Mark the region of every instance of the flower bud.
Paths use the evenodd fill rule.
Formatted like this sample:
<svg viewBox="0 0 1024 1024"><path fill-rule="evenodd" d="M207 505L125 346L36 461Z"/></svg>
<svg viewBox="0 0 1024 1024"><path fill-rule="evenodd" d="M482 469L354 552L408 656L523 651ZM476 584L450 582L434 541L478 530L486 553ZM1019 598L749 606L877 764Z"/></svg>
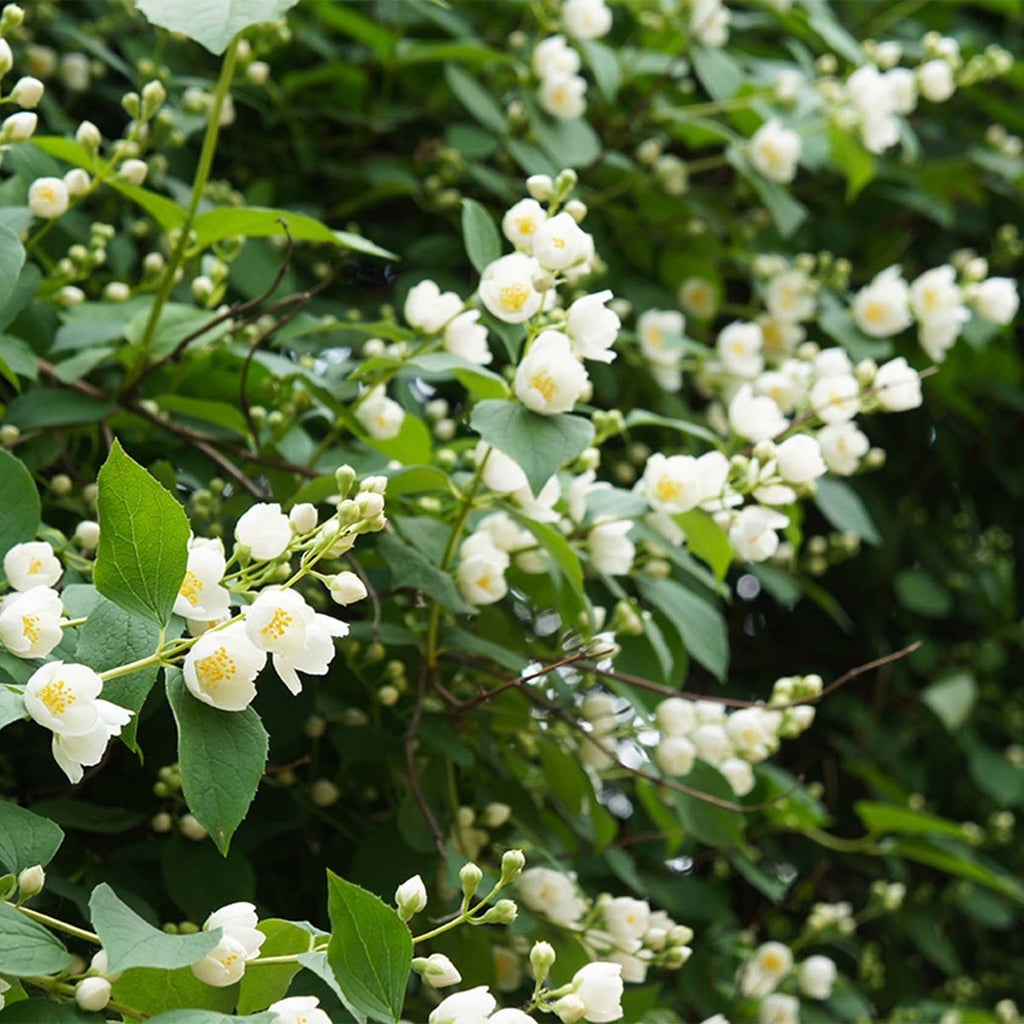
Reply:
<svg viewBox="0 0 1024 1024"><path fill-rule="evenodd" d="M535 979L541 984L547 976L556 959L556 953L551 944L545 941L537 941L532 947L529 956Z"/></svg>
<svg viewBox="0 0 1024 1024"><path fill-rule="evenodd" d="M418 957L412 960L412 969L421 975L424 981L436 988L444 987L457 984L462 980L462 976L451 960L442 953L435 953L427 957Z"/></svg>
<svg viewBox="0 0 1024 1024"><path fill-rule="evenodd" d="M73 168L64 175L64 181L70 196L76 198L83 196L89 189L91 185L91 177L83 168Z"/></svg>
<svg viewBox="0 0 1024 1024"><path fill-rule="evenodd" d="M193 815L189 813L183 816L179 822L179 828L181 832L185 837L194 841L200 841L204 839L208 836L208 832Z"/></svg>
<svg viewBox="0 0 1024 1024"><path fill-rule="evenodd" d="M148 173L148 166L144 161L137 159L129 159L124 161L118 169L118 178L123 181L135 186L141 186L144 182Z"/></svg>
<svg viewBox="0 0 1024 1024"><path fill-rule="evenodd" d="M517 904L512 899L501 899L480 918L481 923L498 924L510 924L514 922L518 914Z"/></svg>
<svg viewBox="0 0 1024 1024"><path fill-rule="evenodd" d="M577 995L569 994L556 1001L550 1008L561 1020L565 1024L574 1024L582 1019L586 1009L584 1002Z"/></svg>
<svg viewBox="0 0 1024 1024"><path fill-rule="evenodd" d="M159 812L150 820L150 827L156 832L160 834L169 832L173 826L173 820L170 814L166 812Z"/></svg>
<svg viewBox="0 0 1024 1024"><path fill-rule="evenodd" d="M293 507L289 514L290 521L297 533L302 534L308 533L316 528L318 520L317 510L312 503L300 503Z"/></svg>
<svg viewBox="0 0 1024 1024"><path fill-rule="evenodd" d="M536 174L527 178L526 183L527 190L532 197L540 202L544 202L551 198L554 191L554 183L551 177L545 174Z"/></svg>
<svg viewBox="0 0 1024 1024"><path fill-rule="evenodd" d="M13 66L13 54L9 43L0 36L0 76L6 74ZM7 9L5 7L5 15Z"/></svg>
<svg viewBox="0 0 1024 1024"><path fill-rule="evenodd" d="M154 80L147 83L142 92L142 117L147 118L151 117L166 99L166 89L160 80Z"/></svg>
<svg viewBox="0 0 1024 1024"><path fill-rule="evenodd" d="M489 828L498 828L505 824L509 819L511 815L511 808L506 804L498 802L491 802L484 809L482 816L482 823Z"/></svg>
<svg viewBox="0 0 1024 1024"><path fill-rule="evenodd" d="M366 477L361 481L359 489L362 492L370 492L382 495L386 493L388 482L388 478L381 475L375 475Z"/></svg>
<svg viewBox="0 0 1024 1024"><path fill-rule="evenodd" d="M18 876L18 884L20 892L22 898L28 898L41 892L45 884L45 872L42 866L38 864L21 870Z"/></svg>
<svg viewBox="0 0 1024 1024"><path fill-rule="evenodd" d="M384 510L384 500L383 496L374 492L360 492L355 499L356 505L363 519L372 519L380 515Z"/></svg>
<svg viewBox="0 0 1024 1024"><path fill-rule="evenodd" d="M396 890L395 897L399 917L404 921L408 921L417 913L423 910L427 904L427 893L422 879L419 875L415 875L401 884Z"/></svg>
<svg viewBox="0 0 1024 1024"><path fill-rule="evenodd" d="M43 95L45 87L43 83L37 78L29 76L21 77L15 84L10 95L11 100L24 108L32 109L37 106Z"/></svg>
<svg viewBox="0 0 1024 1024"><path fill-rule="evenodd" d="M688 961L692 954L693 950L687 946L676 946L668 949L663 956L663 965L669 969L677 969L681 967Z"/></svg>
<svg viewBox="0 0 1024 1024"><path fill-rule="evenodd" d="M459 874L462 891L467 900L471 899L476 893L482 879L483 875L482 871L475 863L469 862L462 867Z"/></svg>
<svg viewBox="0 0 1024 1024"><path fill-rule="evenodd" d="M21 433L19 428L12 424L6 424L0 427L0 443L7 445L13 445L19 438Z"/></svg>
<svg viewBox="0 0 1024 1024"><path fill-rule="evenodd" d="M109 1002L111 997L111 983L104 977L88 977L79 982L75 989L75 1001L82 1010L88 1012L97 1012L103 1010Z"/></svg>
<svg viewBox="0 0 1024 1024"><path fill-rule="evenodd" d="M32 137L35 131L38 119L36 114L26 111L22 111L6 118L0 126L0 143L15 143L24 141Z"/></svg>
<svg viewBox="0 0 1024 1024"><path fill-rule="evenodd" d="M340 467L335 470L335 479L339 494L341 498L345 498L352 486L356 478L356 472L351 466L346 464Z"/></svg>
<svg viewBox="0 0 1024 1024"><path fill-rule="evenodd" d="M345 571L330 577L328 584L331 598L336 603L343 606L351 604L366 598L368 593L367 589L361 578L355 572Z"/></svg>
<svg viewBox="0 0 1024 1024"><path fill-rule="evenodd" d="M508 851L503 855L501 863L501 880L502 884L508 884L514 880L522 871L526 862L525 854L520 849L513 849Z"/></svg>
<svg viewBox="0 0 1024 1024"><path fill-rule="evenodd" d="M321 778L314 781L310 788L310 798L314 805L322 808L334 805L340 798L340 791L334 782L326 778Z"/></svg>
<svg viewBox="0 0 1024 1024"><path fill-rule="evenodd" d="M106 285L103 291L103 298L111 302L115 302L119 303L128 301L131 296L131 291L130 287L127 283L118 281L112 281Z"/></svg>

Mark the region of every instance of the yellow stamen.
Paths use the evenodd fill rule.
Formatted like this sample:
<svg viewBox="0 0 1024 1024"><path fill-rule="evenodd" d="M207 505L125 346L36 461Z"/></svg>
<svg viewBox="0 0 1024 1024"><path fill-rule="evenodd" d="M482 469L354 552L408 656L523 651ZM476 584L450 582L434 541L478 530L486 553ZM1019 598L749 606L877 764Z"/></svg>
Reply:
<svg viewBox="0 0 1024 1024"><path fill-rule="evenodd" d="M269 635L276 639L282 639L293 620L293 616L282 609L283 608L276 609L270 622L261 631L263 635Z"/></svg>
<svg viewBox="0 0 1024 1024"><path fill-rule="evenodd" d="M178 594L183 597L193 606L197 605L204 588L203 584L195 574L191 571L187 571Z"/></svg>
<svg viewBox="0 0 1024 1024"><path fill-rule="evenodd" d="M529 289L523 284L516 283L502 287L499 293L500 301L503 309L512 312L521 312L529 297Z"/></svg>
<svg viewBox="0 0 1024 1024"><path fill-rule="evenodd" d="M62 714L77 700L77 696L71 691L63 680L53 680L41 688L38 695L43 704L51 714L58 716Z"/></svg>
<svg viewBox="0 0 1024 1024"><path fill-rule="evenodd" d="M202 689L211 692L217 690L222 682L229 681L237 671L237 666L234 660L229 656L225 647L221 646L212 654L196 662L195 667L197 679Z"/></svg>

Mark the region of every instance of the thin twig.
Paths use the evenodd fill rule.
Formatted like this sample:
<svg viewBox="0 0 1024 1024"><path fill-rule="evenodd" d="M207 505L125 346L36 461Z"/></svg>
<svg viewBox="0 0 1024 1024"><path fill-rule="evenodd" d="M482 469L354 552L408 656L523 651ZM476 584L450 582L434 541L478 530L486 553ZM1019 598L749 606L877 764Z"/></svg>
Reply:
<svg viewBox="0 0 1024 1024"><path fill-rule="evenodd" d="M351 566L353 571L359 578L366 590L373 609L372 626L373 637L375 641L379 641L379 636L382 613L380 598L359 561L353 553L349 552L345 555L346 560Z"/></svg>
<svg viewBox="0 0 1024 1024"><path fill-rule="evenodd" d="M263 488L244 473L228 458L211 446L208 442L197 440L193 442L197 448L205 454L229 475L238 482L254 497L259 501L266 501L269 495Z"/></svg>
<svg viewBox="0 0 1024 1024"><path fill-rule="evenodd" d="M474 697L466 701L460 702L458 709L460 713L467 711L493 698L506 690L519 687L560 668L577 663L590 656L587 651L580 651L572 655L567 656L527 674L508 679L499 685L489 690L480 692Z"/></svg>
<svg viewBox="0 0 1024 1024"><path fill-rule="evenodd" d="M423 706L426 694L427 668L424 662L419 675L416 699L413 716L405 736L405 759L410 782L414 797L429 827L435 845L442 859L446 861L447 855L443 834L435 816L422 790L415 762L415 752L418 731L422 716Z"/></svg>

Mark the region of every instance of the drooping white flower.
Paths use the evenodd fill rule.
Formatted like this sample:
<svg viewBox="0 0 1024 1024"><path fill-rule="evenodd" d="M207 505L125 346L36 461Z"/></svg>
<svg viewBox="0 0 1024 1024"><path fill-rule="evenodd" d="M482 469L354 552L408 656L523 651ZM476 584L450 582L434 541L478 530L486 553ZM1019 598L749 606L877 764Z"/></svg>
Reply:
<svg viewBox="0 0 1024 1024"><path fill-rule="evenodd" d="M33 720L53 732L52 751L54 758L73 784L82 780L84 767L99 763L111 737L118 735L134 713L99 697L103 684L99 675L85 665L52 661L39 668L26 683L24 697L26 709Z"/></svg>
<svg viewBox="0 0 1024 1024"><path fill-rule="evenodd" d="M693 767L697 754L697 749L691 741L683 736L674 736L668 735L661 740L655 752L655 761L661 771L668 775L677 776L683 776L689 774Z"/></svg>
<svg viewBox="0 0 1024 1024"><path fill-rule="evenodd" d="M755 442L772 438L784 432L788 426L788 421L772 398L766 395L755 396L750 384L744 384L739 389L729 404L728 413L729 422L733 430L741 437Z"/></svg>
<svg viewBox="0 0 1024 1024"><path fill-rule="evenodd" d="M574 353L580 358L609 363L617 357L612 349L617 337L621 322L617 314L606 306L613 294L609 289L600 292L584 296L576 300L568 309L565 330L570 339Z"/></svg>
<svg viewBox="0 0 1024 1024"><path fill-rule="evenodd" d="M906 114L913 112L917 105L918 93L916 76L911 69L899 67L895 67L885 73L884 78L885 83L888 87L894 109L897 113Z"/></svg>
<svg viewBox="0 0 1024 1024"><path fill-rule="evenodd" d="M497 1002L486 986L479 986L472 989L454 993L440 1002L429 1015L427 1024L484 1024L497 1006Z"/></svg>
<svg viewBox="0 0 1024 1024"><path fill-rule="evenodd" d="M772 118L760 126L751 139L750 148L751 161L757 171L773 182L786 183L792 182L796 174L801 148L801 139L798 133L783 127L777 119Z"/></svg>
<svg viewBox="0 0 1024 1024"><path fill-rule="evenodd" d="M734 757L728 757L717 766L719 771L727 780L735 795L741 797L751 792L755 785L755 780L751 764L745 759Z"/></svg>
<svg viewBox="0 0 1024 1024"><path fill-rule="evenodd" d="M816 306L813 283L805 271L798 268L789 268L772 277L765 286L764 297L766 306L772 316L782 321L791 322L809 320L815 315Z"/></svg>
<svg viewBox="0 0 1024 1024"><path fill-rule="evenodd" d="M823 955L813 955L802 962L799 967L798 974L799 987L804 994L812 998L822 1000L830 998L837 975L836 963L830 958Z"/></svg>
<svg viewBox="0 0 1024 1024"><path fill-rule="evenodd" d="M271 653L275 671L291 692L297 695L302 689L297 673L325 675L335 654L334 639L346 636L350 628L344 622L315 612L295 590L272 587L263 590L245 613L245 629L250 640L258 649Z"/></svg>
<svg viewBox="0 0 1024 1024"><path fill-rule="evenodd" d="M621 976L623 981L634 984L641 984L646 980L651 953L644 951L647 958L618 950L616 950L606 955L607 961L621 966L622 970Z"/></svg>
<svg viewBox="0 0 1024 1024"><path fill-rule="evenodd" d="M621 1019L623 1015L621 1000L623 992L622 969L620 964L603 961L597 961L585 965L575 973L572 980L573 992L584 1004L583 1018L592 1024L603 1024Z"/></svg>
<svg viewBox="0 0 1024 1024"><path fill-rule="evenodd" d="M423 280L410 289L406 297L403 311L406 322L411 326L427 334L436 334L463 309L464 302L455 292L442 292L437 284L431 280Z"/></svg>
<svg viewBox="0 0 1024 1024"><path fill-rule="evenodd" d="M836 423L852 419L860 409L860 385L852 374L838 374L819 379L812 387L809 396L810 405L815 414L826 423Z"/></svg>
<svg viewBox="0 0 1024 1024"><path fill-rule="evenodd" d="M870 152L879 154L897 143L900 135L900 124L896 115L897 99L893 85L874 65L866 64L856 70L845 82L845 94L859 117L861 141Z"/></svg>
<svg viewBox="0 0 1024 1024"><path fill-rule="evenodd" d="M841 422L826 425L817 435L823 458L830 471L841 476L848 476L856 472L861 458L869 451L870 443L865 434L852 422Z"/></svg>
<svg viewBox="0 0 1024 1024"><path fill-rule="evenodd" d="M808 483L826 472L826 466L821 455L820 445L814 437L806 434L798 434L780 443L775 450L779 474L786 482L799 485Z"/></svg>
<svg viewBox="0 0 1024 1024"><path fill-rule="evenodd" d="M898 266L892 266L881 272L855 296L851 311L858 327L866 333L874 337L888 337L899 333L911 324L911 318L909 305L910 291Z"/></svg>
<svg viewBox="0 0 1024 1024"><path fill-rule="evenodd" d="M693 700L677 697L669 697L658 704L656 711L656 719L658 727L666 736L685 737L696 728L697 722L696 709Z"/></svg>
<svg viewBox="0 0 1024 1024"><path fill-rule="evenodd" d="M609 516L597 519L587 535L590 563L596 571L608 575L627 575L632 567L636 552L635 546L627 536L633 525L629 520L617 520L609 521Z"/></svg>
<svg viewBox="0 0 1024 1024"><path fill-rule="evenodd" d="M980 315L1000 325L1007 325L1013 320L1018 311L1020 303L1016 281L1005 277L993 277L969 286L967 294L968 299Z"/></svg>
<svg viewBox="0 0 1024 1024"><path fill-rule="evenodd" d="M603 0L565 0L561 12L563 26L569 35L577 39L597 39L607 34L612 24L612 13Z"/></svg>
<svg viewBox="0 0 1024 1024"><path fill-rule="evenodd" d="M918 78L921 95L931 102L941 103L951 98L956 89L956 83L952 67L945 59L934 59L926 62L918 68Z"/></svg>
<svg viewBox="0 0 1024 1024"><path fill-rule="evenodd" d="M460 552L460 561L456 574L456 582L463 597L472 604L481 606L494 603L502 599L508 590L504 575L510 564L509 555L495 546L487 534L478 534L479 541L475 543L472 537L464 543Z"/></svg>
<svg viewBox="0 0 1024 1024"><path fill-rule="evenodd" d="M588 374L574 354L570 340L565 334L554 330L545 330L535 339L517 368L514 380L515 394L525 406L535 412L545 415L571 411L588 384Z"/></svg>
<svg viewBox="0 0 1024 1024"><path fill-rule="evenodd" d="M701 723L690 735L689 739L697 751L697 756L708 763L714 765L719 764L732 753L732 745L722 725L710 722Z"/></svg>
<svg viewBox="0 0 1024 1024"><path fill-rule="evenodd" d="M561 212L538 225L533 237L532 254L542 268L552 271L564 270L579 260L584 254L586 236L573 217L569 213Z"/></svg>
<svg viewBox="0 0 1024 1024"><path fill-rule="evenodd" d="M764 359L762 354L763 338L761 328L757 323L735 321L724 328L720 333L717 340L717 352L727 372L742 378L751 378L760 373L764 365Z"/></svg>
<svg viewBox="0 0 1024 1024"><path fill-rule="evenodd" d="M728 39L728 29L731 15L723 0L692 0L689 28L691 34L696 41L710 47L723 47Z"/></svg>
<svg viewBox="0 0 1024 1024"><path fill-rule="evenodd" d="M729 531L729 540L739 559L752 562L764 561L774 555L779 545L779 538L776 531L785 527L789 521L786 516L758 505L743 507Z"/></svg>
<svg viewBox="0 0 1024 1024"><path fill-rule="evenodd" d="M543 296L534 286L533 281L542 271L536 260L523 253L514 253L499 258L487 266L482 273L479 289L480 299L491 313L499 319L508 323L522 323L534 315L541 307Z"/></svg>
<svg viewBox="0 0 1024 1024"><path fill-rule="evenodd" d="M960 334L963 322L957 318L937 319L919 323L918 340L922 348L934 362L939 363L944 360L949 349L954 345Z"/></svg>
<svg viewBox="0 0 1024 1024"><path fill-rule="evenodd" d="M580 57L576 50L568 45L563 35L557 34L542 39L534 48L531 59L531 67L539 79L547 79L557 75L574 75L579 71L581 64ZM507 230L506 235L513 244L519 244L509 236Z"/></svg>
<svg viewBox="0 0 1024 1024"><path fill-rule="evenodd" d="M796 997L780 993L772 993L762 1000L758 1013L758 1024L799 1024L799 1001Z"/></svg>
<svg viewBox="0 0 1024 1024"><path fill-rule="evenodd" d="M753 382L753 390L756 395L765 395L772 399L782 412L787 415L792 414L796 406L806 393L807 389L806 381L782 370L761 373Z"/></svg>
<svg viewBox="0 0 1024 1024"><path fill-rule="evenodd" d="M561 872L546 867L532 867L523 872L515 883L523 901L530 910L540 913L556 924L570 926L579 920L587 910L587 905L579 895L573 880Z"/></svg>
<svg viewBox="0 0 1024 1024"><path fill-rule="evenodd" d="M63 609L60 596L57 592L46 587L33 587L32 589L7 595L0 604L0 640L9 652L21 658L43 658L49 655L62 639Z"/></svg>
<svg viewBox="0 0 1024 1024"><path fill-rule="evenodd" d="M921 383L917 371L910 367L904 357L898 357L882 365L876 372L873 382L876 396L881 406L888 411L904 411L918 407L922 404Z"/></svg>
<svg viewBox="0 0 1024 1024"><path fill-rule="evenodd" d="M444 327L443 346L445 350L467 361L480 365L488 365L494 358L487 344L488 331L479 321L481 313L477 310L467 310L454 318Z"/></svg>
<svg viewBox="0 0 1024 1024"><path fill-rule="evenodd" d="M25 591L39 587L53 587L60 578L63 568L49 543L42 541L16 544L5 554L3 562L4 572L11 587L19 591Z"/></svg>
<svg viewBox="0 0 1024 1024"><path fill-rule="evenodd" d="M556 74L542 80L538 96L539 105L549 114L560 119L574 119L582 116L586 110L586 94L587 84L585 79L575 74Z"/></svg>
<svg viewBox="0 0 1024 1024"><path fill-rule="evenodd" d="M314 996L292 996L274 1002L266 1009L277 1014L270 1024L332 1024L327 1013L319 1007L319 999Z"/></svg>
<svg viewBox="0 0 1024 1024"><path fill-rule="evenodd" d="M234 536L238 544L249 549L254 558L261 560L272 560L283 554L290 544L293 534L288 516L282 512L280 503L257 503L247 510L239 519L235 527Z"/></svg>
<svg viewBox="0 0 1024 1024"><path fill-rule="evenodd" d="M244 975L246 962L257 957L266 936L256 928L258 920L253 903L239 902L223 907L211 914L204 923L203 930L209 931L218 928L222 929L222 939L208 954L190 968L200 981L215 987L226 987L238 981Z"/></svg>
<svg viewBox="0 0 1024 1024"><path fill-rule="evenodd" d="M826 377L852 374L854 370L853 363L844 349L837 347L831 347L823 350L815 357L813 365L814 376L818 379Z"/></svg>
<svg viewBox="0 0 1024 1024"><path fill-rule="evenodd" d="M371 437L377 440L389 440L397 436L401 430L405 419L405 412L401 405L387 396L383 385L377 385L359 404L355 410L355 415Z"/></svg>
<svg viewBox="0 0 1024 1024"><path fill-rule="evenodd" d="M256 695L255 679L266 663L267 653L252 643L242 622L235 622L202 634L188 651L183 667L183 678L190 692L198 699L214 707L228 711L241 711L249 705Z"/></svg>
<svg viewBox="0 0 1024 1024"><path fill-rule="evenodd" d="M188 619L199 621L217 621L228 615L230 595L226 588L220 585L226 570L226 560L221 539L192 538L189 543L188 558L186 572L173 607L174 613Z"/></svg>

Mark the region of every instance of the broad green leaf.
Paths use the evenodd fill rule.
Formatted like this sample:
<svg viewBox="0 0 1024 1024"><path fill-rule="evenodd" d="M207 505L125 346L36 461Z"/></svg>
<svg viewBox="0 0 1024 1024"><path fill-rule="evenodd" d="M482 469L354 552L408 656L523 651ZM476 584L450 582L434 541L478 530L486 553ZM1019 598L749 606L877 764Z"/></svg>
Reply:
<svg viewBox="0 0 1024 1024"><path fill-rule="evenodd" d="M302 966L298 962L255 966L246 970L239 987L238 1011L244 1014L264 1009L286 995L292 979ZM258 922L258 929L267 937L260 949L260 957L280 956L309 952L313 949L314 937L308 930L292 922L279 919L269 919Z"/></svg>
<svg viewBox="0 0 1024 1024"><path fill-rule="evenodd" d="M330 966L325 952L316 952L299 955L299 963L323 981L336 995L351 1015L355 1024L365 1024L367 1019L366 1014L354 1007L341 988Z"/></svg>
<svg viewBox="0 0 1024 1024"><path fill-rule="evenodd" d="M721 439L714 432L698 423L659 415L643 410L633 409L626 415L625 424L628 429L645 426L661 427L698 437L711 443L717 445Z"/></svg>
<svg viewBox="0 0 1024 1024"><path fill-rule="evenodd" d="M962 839L965 833L962 825L931 814L885 803L861 800L854 803L854 809L867 829L872 832L883 833L938 835Z"/></svg>
<svg viewBox="0 0 1024 1024"><path fill-rule="evenodd" d="M189 966L171 970L148 968L132 968L124 972L120 979L114 983L113 999L148 1014L157 1014L176 1009L189 1009L230 1013L235 1006L239 988L238 984L221 988L208 985L196 978Z"/></svg>
<svg viewBox="0 0 1024 1024"><path fill-rule="evenodd" d="M279 20L298 0L137 0L137 8L142 11L150 22L170 31L184 34L215 54L224 52L235 35L252 25Z"/></svg>
<svg viewBox="0 0 1024 1024"><path fill-rule="evenodd" d="M922 702L932 710L950 733L957 733L969 719L978 696L978 685L973 675L963 671L956 671L926 688L921 695Z"/></svg>
<svg viewBox="0 0 1024 1024"><path fill-rule="evenodd" d="M29 393L21 394L8 404L4 422L15 425L23 432L80 424L95 423L105 419L115 410L114 401L108 401L65 389L54 389L36 388Z"/></svg>
<svg viewBox="0 0 1024 1024"><path fill-rule="evenodd" d="M431 562L425 555L393 534L381 534L377 541L377 547L392 573L397 585L421 591L452 612L463 614L474 614L478 609L463 599L450 575Z"/></svg>
<svg viewBox="0 0 1024 1024"><path fill-rule="evenodd" d="M852 202L875 175L875 161L872 155L849 130L834 125L829 128L828 138L832 159L847 178L847 187L846 198L848 203Z"/></svg>
<svg viewBox="0 0 1024 1024"><path fill-rule="evenodd" d="M18 280L25 258L25 251L17 234L9 227L5 225L0 225L0 308L4 305L13 291Z"/></svg>
<svg viewBox="0 0 1024 1024"><path fill-rule="evenodd" d="M58 973L67 969L72 964L72 957L54 935L43 926L31 920L8 903L0 901L0 967L4 975L19 977Z"/></svg>
<svg viewBox="0 0 1024 1024"><path fill-rule="evenodd" d="M184 223L185 215L181 206L170 199L148 189L115 179L109 181L110 186L134 202L152 216L165 231L170 231Z"/></svg>
<svg viewBox="0 0 1024 1024"><path fill-rule="evenodd" d="M250 707L240 712L222 711L197 700L187 691L179 669L167 669L166 674L167 693L178 729L178 754L185 798L192 813L208 831L220 851L226 854L232 835L246 815L263 775L268 749L268 736L255 710Z"/></svg>
<svg viewBox="0 0 1024 1024"><path fill-rule="evenodd" d="M577 40L576 44L581 50L586 61L594 75L598 85L605 97L611 102L615 102L621 79L621 73L616 51L610 47L594 40Z"/></svg>
<svg viewBox="0 0 1024 1024"><path fill-rule="evenodd" d="M531 127L542 149L560 166L575 168L588 167L600 157L603 148L600 138L588 121L581 117L569 120L548 117L532 102L529 106Z"/></svg>
<svg viewBox="0 0 1024 1024"><path fill-rule="evenodd" d="M720 48L698 44L690 47L689 52L694 71L700 83L712 98L716 100L726 99L734 95L744 78L744 72L734 59Z"/></svg>
<svg viewBox="0 0 1024 1024"><path fill-rule="evenodd" d="M0 800L0 864L15 874L27 867L48 864L63 841L64 834L60 828L47 818L5 800Z"/></svg>
<svg viewBox="0 0 1024 1024"><path fill-rule="evenodd" d="M862 540L873 545L880 545L881 537L867 509L858 495L848 484L828 477L818 479L815 494L815 502L822 513L836 529L854 533Z"/></svg>
<svg viewBox="0 0 1024 1024"><path fill-rule="evenodd" d="M99 1014L85 1012L73 1003L59 1003L47 998L31 998L9 1003L0 1013L0 1024L103 1024L105 1018Z"/></svg>
<svg viewBox="0 0 1024 1024"><path fill-rule="evenodd" d="M708 564L718 580L724 580L733 556L733 550L726 532L720 528L706 512L695 510L675 516L675 520L685 533L687 546L691 553Z"/></svg>
<svg viewBox="0 0 1024 1024"><path fill-rule="evenodd" d="M186 571L189 524L183 508L168 491L125 453L116 439L114 445L98 476L98 509L101 532L94 573L95 584L100 593L128 612L163 628L169 617Z"/></svg>
<svg viewBox="0 0 1024 1024"><path fill-rule="evenodd" d="M226 402L212 401L174 394L169 394L154 399L161 408L182 418L195 420L205 424L213 424L243 439L248 438L249 432L245 418L236 406Z"/></svg>
<svg viewBox="0 0 1024 1024"><path fill-rule="evenodd" d="M473 77L454 64L447 64L444 70L445 76L456 99L483 125L498 134L505 134L507 127L506 116L499 104Z"/></svg>
<svg viewBox="0 0 1024 1024"><path fill-rule="evenodd" d="M32 810L67 829L98 834L115 834L132 828L146 820L147 814L143 811L135 811L122 808L91 803L80 798L57 798L44 799L33 803Z"/></svg>
<svg viewBox="0 0 1024 1024"><path fill-rule="evenodd" d="M908 568L900 571L893 580L895 593L901 605L914 613L932 618L943 618L949 615L953 609L953 597L949 590L931 574L921 568Z"/></svg>
<svg viewBox="0 0 1024 1024"><path fill-rule="evenodd" d="M371 893L328 871L328 906L332 932L327 952L328 962L340 986L353 1006L376 1020L397 1021L401 1015L411 963L413 947L410 931L393 910Z"/></svg>
<svg viewBox="0 0 1024 1024"><path fill-rule="evenodd" d="M482 272L487 266L501 255L502 247L501 238L491 216L481 204L470 198L462 198L462 232L467 254L473 266L478 272Z"/></svg>
<svg viewBox="0 0 1024 1024"><path fill-rule="evenodd" d="M159 642L160 630L153 622L138 618L105 598L101 597L80 629L76 651L76 658L96 671L101 672L145 658L155 653ZM137 752L136 733L139 712L156 679L159 669L154 665L107 681L104 685L103 697L136 713L121 734L121 738L132 750Z"/></svg>
<svg viewBox="0 0 1024 1024"><path fill-rule="evenodd" d="M468 361L448 352L436 352L404 360L403 365L428 379L441 375L457 379L470 393L473 397L480 400L502 398L508 396L508 386L500 375L485 367Z"/></svg>
<svg viewBox="0 0 1024 1024"><path fill-rule="evenodd" d="M257 1013L239 1016L229 1013L223 1013L207 1010L185 1009L174 1009L148 1019L155 1024L272 1024L281 1017L275 1012L264 1011Z"/></svg>
<svg viewBox="0 0 1024 1024"><path fill-rule="evenodd" d="M784 238L788 238L801 226L808 216L808 209L801 203L782 185L766 178L753 168L744 154L736 146L728 148L725 155L731 165L743 176L758 195L762 203L772 216L779 234Z"/></svg>
<svg viewBox="0 0 1024 1024"><path fill-rule="evenodd" d="M960 843L940 838L921 838L917 839L901 839L893 843L886 852L895 856L901 856L933 867L946 873L969 879L1011 898L1019 904L1024 904L1024 886L1016 877L1006 874L996 866L985 862L968 847Z"/></svg>
<svg viewBox="0 0 1024 1024"><path fill-rule="evenodd" d="M89 900L90 918L108 956L109 970L118 971L133 967L154 967L168 970L193 965L217 945L221 936L220 929L188 935L170 935L149 924L120 899L109 885L103 883L95 888Z"/></svg>
<svg viewBox="0 0 1024 1024"><path fill-rule="evenodd" d="M720 680L726 679L729 656L727 629L725 620L719 611L711 602L673 580L640 579L639 586L642 596L662 612L677 630L689 654Z"/></svg>
<svg viewBox="0 0 1024 1024"><path fill-rule="evenodd" d="M155 358L168 355L176 349L182 339L203 328L211 320L212 312L186 304L172 302L164 306L159 321L149 344L148 354ZM124 325L124 337L133 344L138 345L142 344L152 307L152 302L145 302ZM208 342L226 334L229 324L223 323L197 336L194 343Z"/></svg>
<svg viewBox="0 0 1024 1024"><path fill-rule="evenodd" d="M674 792L673 799L683 827L702 843L721 848L729 848L739 844L742 836L745 816L743 812L724 808L695 796ZM693 769L681 782L700 792L721 800L737 803L737 799L728 783L718 771L705 762L698 760Z"/></svg>
<svg viewBox="0 0 1024 1024"><path fill-rule="evenodd" d="M13 690L4 685L0 684L0 730L13 722L29 717L28 715L21 692Z"/></svg>
<svg viewBox="0 0 1024 1024"><path fill-rule="evenodd" d="M40 524L41 507L37 488L34 480L22 462L8 451L0 449L0 492L3 502L3 512L0 516L0 558L16 544L33 540Z"/></svg>
<svg viewBox="0 0 1024 1024"><path fill-rule="evenodd" d="M564 464L577 456L593 441L594 425L584 417L563 413L544 417L513 401L489 400L480 403L473 409L470 424L486 442L516 461L524 471L532 491L537 494L552 475Z"/></svg>

